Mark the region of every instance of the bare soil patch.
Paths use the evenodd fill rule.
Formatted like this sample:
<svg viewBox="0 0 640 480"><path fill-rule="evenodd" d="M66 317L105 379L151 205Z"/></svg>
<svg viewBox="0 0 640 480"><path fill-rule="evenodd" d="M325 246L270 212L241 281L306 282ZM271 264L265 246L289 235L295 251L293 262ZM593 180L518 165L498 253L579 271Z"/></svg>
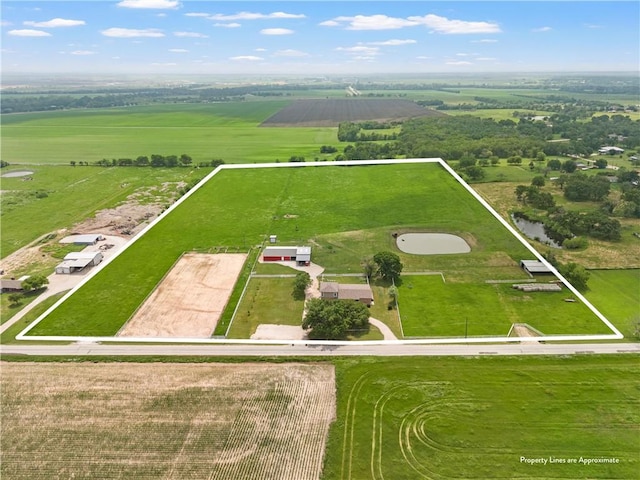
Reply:
<svg viewBox="0 0 640 480"><path fill-rule="evenodd" d="M320 478L328 428L335 417L335 374L333 366L309 364L138 364L116 363L95 364L29 363L3 363L1 367L2 435L0 439L0 477L21 480L71 478L257 479L309 480Z"/></svg>
<svg viewBox="0 0 640 480"><path fill-rule="evenodd" d="M119 336L152 337L210 337L214 330L221 314L227 303L235 283L246 259L247 254L203 254L189 253L182 256L156 289L119 333Z"/></svg>
<svg viewBox="0 0 640 480"><path fill-rule="evenodd" d="M306 333L301 326L292 326L272 324L259 324L255 333L251 335L251 340L301 340L306 338Z"/></svg>

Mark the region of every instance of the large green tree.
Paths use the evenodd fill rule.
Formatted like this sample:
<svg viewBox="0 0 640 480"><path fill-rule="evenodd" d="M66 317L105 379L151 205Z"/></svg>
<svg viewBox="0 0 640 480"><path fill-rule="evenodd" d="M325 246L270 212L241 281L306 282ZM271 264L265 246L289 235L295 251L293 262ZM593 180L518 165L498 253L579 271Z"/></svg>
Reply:
<svg viewBox="0 0 640 480"><path fill-rule="evenodd" d="M39 289L43 287L49 283L48 279L43 275L33 275L25 279L22 283L22 288L26 291L30 291Z"/></svg>
<svg viewBox="0 0 640 480"><path fill-rule="evenodd" d="M294 299L299 300L304 300L305 296L305 292L307 288L311 285L312 281L310 275L306 272L299 272L296 276L294 282L293 294Z"/></svg>
<svg viewBox="0 0 640 480"><path fill-rule="evenodd" d="M369 310L364 304L350 300L327 300L315 298L307 301L306 314L302 325L304 329L310 329L308 336L311 339L315 339L334 340L346 338L348 332L356 330L365 331L369 329Z"/></svg>
<svg viewBox="0 0 640 480"><path fill-rule="evenodd" d="M378 267L378 273L384 280L394 281L399 278L403 268L403 265L398 255L392 252L384 251L374 255L373 259Z"/></svg>

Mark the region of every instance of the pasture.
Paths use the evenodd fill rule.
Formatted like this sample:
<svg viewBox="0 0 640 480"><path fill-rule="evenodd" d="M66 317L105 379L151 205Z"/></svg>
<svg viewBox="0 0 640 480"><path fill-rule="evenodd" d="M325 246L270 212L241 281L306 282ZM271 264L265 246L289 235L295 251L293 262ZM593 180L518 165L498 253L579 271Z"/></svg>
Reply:
<svg viewBox="0 0 640 480"><path fill-rule="evenodd" d="M621 270L590 270L589 291L584 295L591 302L628 338L637 338L636 328L640 318L640 268Z"/></svg>
<svg viewBox="0 0 640 480"><path fill-rule="evenodd" d="M335 377L333 365L303 364L174 364L168 368L166 364L86 363L3 363L2 368L2 423L0 475L4 478L21 479L78 478L160 478L173 479L196 478L224 479L277 478L285 480L319 479L328 427L335 417Z"/></svg>
<svg viewBox="0 0 640 480"><path fill-rule="evenodd" d="M529 258L530 253L446 171L439 164L398 164L390 165L301 167L258 169L224 169L186 199L93 278L30 331L28 335L112 336L117 332L155 287L183 252L208 250L222 246L257 253L257 248L269 234L276 234L283 244L313 245L312 261L324 267L326 273L361 273L361 259L384 250L398 251L407 272L442 271L450 281L482 284L487 280L527 279L518 266L520 258ZM406 255L395 249L392 232L429 231L460 234L473 247L470 253L451 255ZM486 304L469 296L470 306L487 316L493 315L496 300ZM583 319L584 312L577 316L589 326L586 333L601 333L601 323ZM571 333L572 322L558 321L556 333ZM239 292L223 315L223 326L238 301ZM523 316L535 315L535 309L528 309ZM452 328L448 335L457 336L460 331ZM397 325L392 318L389 325L397 332ZM446 321L457 320L457 316L447 315ZM546 308L552 309L556 302L555 298Z"/></svg>
<svg viewBox="0 0 640 480"><path fill-rule="evenodd" d="M420 107L415 103L407 100L387 99L355 98L351 99L309 99L296 101L277 112L262 123L263 127L290 127L294 126L337 127L340 122L349 122L370 120L383 121L403 120L410 118L428 116L442 116L442 113Z"/></svg>
<svg viewBox="0 0 640 480"><path fill-rule="evenodd" d="M566 288L561 292L523 292L512 288L512 283L488 283L452 282L450 278L445 282L440 275L405 277L399 289L399 308L405 337L426 337L449 336L465 337L488 336L506 336L513 323L526 323L546 335L559 334L607 334L611 331L580 302L565 302L564 298L575 298ZM528 283L523 275L523 281L513 283Z"/></svg>
<svg viewBox="0 0 640 480"><path fill-rule="evenodd" d="M165 155L189 154L196 163L220 158L227 163L254 163L284 161L295 155L313 159L320 156L319 150L322 145L338 145L334 128L323 127L286 129L267 129L257 128L263 121L286 105L287 101L254 101L213 104L158 105L120 108L3 115L2 158L11 164L67 164L71 161L87 161L91 163L102 159L135 158L141 155L149 156L155 153Z"/></svg>
<svg viewBox="0 0 640 480"><path fill-rule="evenodd" d="M0 197L2 216L0 248L2 258L44 235L63 228L71 229L75 225L94 215L99 210L115 207L132 195L137 203L164 205L170 204L177 196L177 191L182 183L190 183L205 176L211 169L172 168L113 168L69 166L34 165L29 167L34 173L27 182L23 177L1 179L3 193ZM2 174L18 169L16 167L2 168ZM45 196L37 193L44 192Z"/></svg>
<svg viewBox="0 0 640 480"><path fill-rule="evenodd" d="M460 358L345 359L335 361L338 397L337 421L331 427L322 477L326 480L372 479L509 478L529 479L554 478L635 479L640 468L640 438L637 433L639 418L637 356L615 356ZM579 458L611 458L618 463L580 464ZM547 458L547 464L528 465L521 458Z"/></svg>

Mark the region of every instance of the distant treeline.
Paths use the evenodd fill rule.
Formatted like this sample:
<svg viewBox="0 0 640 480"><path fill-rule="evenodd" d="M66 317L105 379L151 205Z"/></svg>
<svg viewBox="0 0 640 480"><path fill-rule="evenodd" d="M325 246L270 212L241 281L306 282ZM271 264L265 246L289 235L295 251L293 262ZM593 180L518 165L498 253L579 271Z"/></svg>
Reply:
<svg viewBox="0 0 640 480"><path fill-rule="evenodd" d="M193 166L193 161L190 155L184 154L179 156L175 155L168 155L152 154L151 157L142 155L135 158L116 158L108 159L104 158L95 162L75 161L70 162L70 166L88 166L92 165L106 167L153 167L157 168L164 167L168 168ZM203 167L217 167L226 163L220 159L214 159L209 161L199 162L196 166Z"/></svg>

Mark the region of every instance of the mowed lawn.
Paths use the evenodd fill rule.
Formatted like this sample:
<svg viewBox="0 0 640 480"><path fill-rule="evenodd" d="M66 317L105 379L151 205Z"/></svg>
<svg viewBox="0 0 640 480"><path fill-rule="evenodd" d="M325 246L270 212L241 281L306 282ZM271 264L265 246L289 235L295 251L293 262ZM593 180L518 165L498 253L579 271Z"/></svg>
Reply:
<svg viewBox="0 0 640 480"><path fill-rule="evenodd" d="M193 104L165 105L106 109L3 115L2 159L10 163L67 164L71 161L87 161L91 163L106 158L135 158L141 155L190 155L196 163L220 158L228 163L252 163L286 161L292 156L303 156L310 160L325 157L319 152L322 145L338 145L335 128L260 128L260 123L285 106L287 101L250 101L245 103Z"/></svg>
<svg viewBox="0 0 640 480"><path fill-rule="evenodd" d="M581 302L565 302L564 298L575 298L566 288L561 292L522 292L512 288L512 283L489 284L481 282L444 282L440 276L406 276L399 289L399 308L405 337L470 336L506 336L514 323L526 323L546 335L559 334L612 334L611 330L602 322Z"/></svg>
<svg viewBox="0 0 640 480"><path fill-rule="evenodd" d="M638 425L640 421L638 358L634 355L612 356L443 358L349 359L335 360L338 397L338 416L330 431L323 473L323 480L378 478L399 480L459 478L472 479L540 479L544 478L637 479L640 468ZM614 463L584 463L584 459L613 459ZM527 464L524 459L547 459L547 464Z"/></svg>
<svg viewBox="0 0 640 480"><path fill-rule="evenodd" d="M127 320L183 251L205 251L213 246L247 248L261 244L269 234L277 234L280 242L295 244L306 243L324 234L381 228L388 229L381 243L370 243L366 252L361 250L347 257L319 247L313 261L324 266L328 273L344 273L345 269L359 269L363 254L372 255L381 250L389 249L388 240L394 228L422 225L426 229L448 232L471 231L476 253L469 253L465 264L471 269L474 259L480 268L487 268L484 255L495 251L515 263L527 252L480 204L437 164L395 165L346 167L335 166L317 167L223 170L173 211L34 329L31 333L41 335L113 335ZM411 270L411 259L424 257L402 255ZM350 244L358 245L357 235Z"/></svg>
<svg viewBox="0 0 640 480"><path fill-rule="evenodd" d="M626 270L590 270L589 289L585 296L590 301L628 338L638 337L636 331L640 316L640 269L630 269Z"/></svg>
<svg viewBox="0 0 640 480"><path fill-rule="evenodd" d="M231 324L228 338L248 338L256 332L257 327L261 324L270 324L296 326L301 326L304 304L304 300L294 300L292 295L293 291L294 278L272 278L250 278L245 293Z"/></svg>

